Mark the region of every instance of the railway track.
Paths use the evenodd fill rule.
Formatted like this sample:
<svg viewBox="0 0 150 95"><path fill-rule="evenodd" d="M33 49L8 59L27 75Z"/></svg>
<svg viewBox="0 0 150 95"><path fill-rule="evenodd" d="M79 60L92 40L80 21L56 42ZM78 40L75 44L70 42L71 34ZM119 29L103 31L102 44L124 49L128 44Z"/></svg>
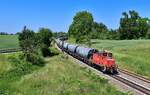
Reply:
<svg viewBox="0 0 150 95"><path fill-rule="evenodd" d="M136 90L143 93L143 94L140 94L142 95L144 94L145 95L150 95L150 80L140 75L132 73L126 70L119 69L119 74L117 75L107 75L117 80L117 81L121 81L119 82L123 83ZM93 69L99 71L98 69L94 68L92 68ZM138 83L137 81L141 81L141 83ZM85 63L88 67L89 65ZM129 77L133 77L131 78L127 78ZM88 68L92 69L90 68L92 67L90 67ZM145 85L143 85L144 82ZM126 77L127 75L128 77ZM138 80L136 81L134 80Z"/></svg>
<svg viewBox="0 0 150 95"><path fill-rule="evenodd" d="M127 70L122 69L118 69L120 73L121 71L123 73L131 76L141 80L145 82L150 83L150 79L142 76L142 75L137 74L129 71Z"/></svg>
<svg viewBox="0 0 150 95"><path fill-rule="evenodd" d="M21 48L12 48L8 49L0 49L0 54L6 53L10 53L17 52L21 51Z"/></svg>
<svg viewBox="0 0 150 95"><path fill-rule="evenodd" d="M121 76L115 75L110 76L114 78L119 81L120 81L133 88L147 95L150 95L150 89L147 88L140 84L133 82L127 78L125 78Z"/></svg>
<svg viewBox="0 0 150 95"><path fill-rule="evenodd" d="M144 77L138 74L133 73L129 71L122 69L117 70L119 71L119 75L113 76L112 77L124 83L137 90L138 90L143 93L147 95L150 95L150 79Z"/></svg>

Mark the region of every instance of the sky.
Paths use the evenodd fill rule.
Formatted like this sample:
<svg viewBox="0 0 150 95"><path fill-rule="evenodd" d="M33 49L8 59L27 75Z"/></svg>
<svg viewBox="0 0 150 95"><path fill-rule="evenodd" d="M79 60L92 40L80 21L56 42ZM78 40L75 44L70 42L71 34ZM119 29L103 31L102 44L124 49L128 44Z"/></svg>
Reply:
<svg viewBox="0 0 150 95"><path fill-rule="evenodd" d="M70 24L72 23L74 15L78 12L81 11L87 11L93 14L94 20L94 21L98 22L102 22L110 29L117 29L119 26L119 21L122 15L122 12L131 10L135 10L143 17L149 17L150 19L150 0L0 0L0 32L14 33L19 32L22 30L24 25L25 25L30 29L37 31L40 27L44 27L49 28L53 31L58 31L56 32L62 31L67 32Z"/></svg>

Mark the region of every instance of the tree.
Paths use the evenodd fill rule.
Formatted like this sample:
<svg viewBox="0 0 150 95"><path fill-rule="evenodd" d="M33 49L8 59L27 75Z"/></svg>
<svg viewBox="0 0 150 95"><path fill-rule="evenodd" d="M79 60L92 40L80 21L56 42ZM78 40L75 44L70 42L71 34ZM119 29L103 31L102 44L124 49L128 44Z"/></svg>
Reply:
<svg viewBox="0 0 150 95"><path fill-rule="evenodd" d="M8 33L4 32L0 32L0 35L10 35Z"/></svg>
<svg viewBox="0 0 150 95"><path fill-rule="evenodd" d="M124 12L121 14L124 16L120 19L120 23L119 32L120 39L133 39L144 38L148 30L148 25L147 21L149 21L149 19L147 18L143 18L139 16L138 12L137 12L133 10L131 11L129 11L129 13Z"/></svg>
<svg viewBox="0 0 150 95"><path fill-rule="evenodd" d="M120 39L135 39L139 37L139 32L138 34L139 30L138 32L137 18L138 20L140 18L138 14L138 13L133 10L134 11L129 11L129 14L125 12L122 13L123 16L120 20L120 28L119 26Z"/></svg>
<svg viewBox="0 0 150 95"><path fill-rule="evenodd" d="M108 35L108 31L107 26L102 23L100 23L94 22L93 25L91 34L91 38L94 39L98 39L96 38L101 39L107 39Z"/></svg>
<svg viewBox="0 0 150 95"><path fill-rule="evenodd" d="M140 35L141 38L145 38L146 35L148 31L150 25L149 24L150 20L147 18L141 18L137 20L139 29Z"/></svg>
<svg viewBox="0 0 150 95"><path fill-rule="evenodd" d="M49 48L51 44L52 40L52 37L53 35L51 30L46 28L40 28L38 33L37 34L40 46L43 56L45 57L49 55L50 55L50 51Z"/></svg>
<svg viewBox="0 0 150 95"><path fill-rule="evenodd" d="M40 28L38 32L38 36L40 41L40 43L43 47L44 44L44 46L49 47L51 43L52 39L52 37L53 35L51 30L47 28Z"/></svg>
<svg viewBox="0 0 150 95"><path fill-rule="evenodd" d="M66 32L53 32L53 36L56 38L58 38L62 40L67 40L68 38L68 33Z"/></svg>
<svg viewBox="0 0 150 95"><path fill-rule="evenodd" d="M134 11L129 11L129 14L125 12L122 13L123 16L120 20L120 28L119 26L120 39L135 39L139 37L138 29L137 25L138 27L137 23L137 19L139 19L140 18L138 14L138 13L133 10Z"/></svg>
<svg viewBox="0 0 150 95"><path fill-rule="evenodd" d="M81 11L83 12L79 12L74 16L72 24L70 25L68 33L69 33L69 37L74 37L78 43L83 42L84 39L87 38L85 39L90 39L89 36L90 31L91 33L93 22L93 18L92 14L86 11ZM83 36L87 36L88 37L83 37Z"/></svg>
<svg viewBox="0 0 150 95"><path fill-rule="evenodd" d="M44 62L42 58L40 56L38 52L39 46L38 48L39 44L38 46L38 41L37 41L35 33L31 30L27 29L26 27L26 25L20 34L19 32L19 38L18 36L19 42L19 44L23 52L24 56L24 57L26 60L27 61L28 61L34 64L39 64L37 65L42 64L44 63Z"/></svg>
<svg viewBox="0 0 150 95"><path fill-rule="evenodd" d="M110 31L109 29L108 35L108 39L111 40L118 40L119 38L118 30L115 30L111 29Z"/></svg>
<svg viewBox="0 0 150 95"><path fill-rule="evenodd" d="M34 50L36 47L37 46L34 39L35 37L35 33L31 30L27 29L26 27L26 25L21 33L19 33L19 44L22 49L24 54L26 54L34 52Z"/></svg>
<svg viewBox="0 0 150 95"><path fill-rule="evenodd" d="M150 28L149 28L147 33L146 36L147 39L150 39Z"/></svg>

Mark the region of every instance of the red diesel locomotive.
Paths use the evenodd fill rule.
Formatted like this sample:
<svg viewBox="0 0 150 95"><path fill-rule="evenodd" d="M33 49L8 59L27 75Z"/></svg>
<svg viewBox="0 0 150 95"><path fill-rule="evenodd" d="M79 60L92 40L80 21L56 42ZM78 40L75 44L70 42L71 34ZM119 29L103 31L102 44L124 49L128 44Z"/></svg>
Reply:
<svg viewBox="0 0 150 95"><path fill-rule="evenodd" d="M101 67L101 69L103 72L110 71L112 73L117 73L117 65L115 64L115 60L112 54L113 53L111 53L107 51L101 51L103 52L99 52L93 53L92 57L91 55L91 60L92 64L95 64Z"/></svg>

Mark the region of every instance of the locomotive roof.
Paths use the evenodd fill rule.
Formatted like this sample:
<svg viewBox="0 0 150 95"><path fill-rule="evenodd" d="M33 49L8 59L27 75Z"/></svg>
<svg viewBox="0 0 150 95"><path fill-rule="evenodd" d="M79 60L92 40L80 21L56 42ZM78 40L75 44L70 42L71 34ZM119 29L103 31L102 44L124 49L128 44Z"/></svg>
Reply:
<svg viewBox="0 0 150 95"><path fill-rule="evenodd" d="M99 51L98 53L100 54L107 53L112 53L106 50L103 51Z"/></svg>

